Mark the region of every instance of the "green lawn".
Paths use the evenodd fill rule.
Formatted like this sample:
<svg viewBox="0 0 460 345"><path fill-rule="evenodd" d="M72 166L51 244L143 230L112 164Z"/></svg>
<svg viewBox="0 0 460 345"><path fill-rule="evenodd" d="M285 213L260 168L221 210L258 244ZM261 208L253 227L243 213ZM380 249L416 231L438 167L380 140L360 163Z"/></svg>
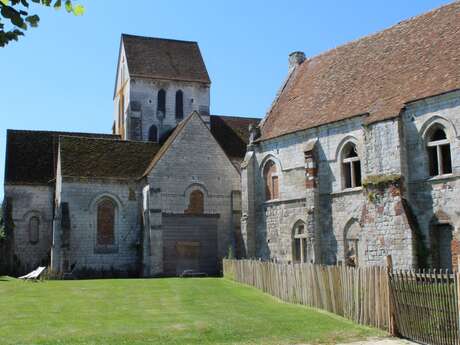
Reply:
<svg viewBox="0 0 460 345"><path fill-rule="evenodd" d="M379 331L359 326L339 317L300 306L282 303L259 291L224 279L213 278L199 279L166 279L47 281L42 283L23 282L13 279L0 277L0 345L13 344L66 344L91 345L108 344L112 345L177 344L242 344L278 345L314 343L332 344L338 341L346 341L381 335Z"/></svg>

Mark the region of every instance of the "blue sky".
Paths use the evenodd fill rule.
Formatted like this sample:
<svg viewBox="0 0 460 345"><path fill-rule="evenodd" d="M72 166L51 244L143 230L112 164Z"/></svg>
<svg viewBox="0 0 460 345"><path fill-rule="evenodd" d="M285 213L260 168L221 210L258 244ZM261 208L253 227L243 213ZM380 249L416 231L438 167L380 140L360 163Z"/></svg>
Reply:
<svg viewBox="0 0 460 345"><path fill-rule="evenodd" d="M0 181L3 185L6 129L35 129L96 132L111 132L113 109L112 98L120 34L125 33L198 41L212 82L211 93L211 112L215 114L263 117L287 72L287 57L292 50L303 50L309 57L347 42L383 29L403 20L450 2L443 0L348 0L321 1L303 0L231 0L226 1L210 0L179 1L171 0L79 0L87 8L84 17L75 17L62 10L58 11L48 8L35 10L42 17L39 27L28 31L26 36L0 50L0 120ZM0 198L4 195L1 187Z"/></svg>

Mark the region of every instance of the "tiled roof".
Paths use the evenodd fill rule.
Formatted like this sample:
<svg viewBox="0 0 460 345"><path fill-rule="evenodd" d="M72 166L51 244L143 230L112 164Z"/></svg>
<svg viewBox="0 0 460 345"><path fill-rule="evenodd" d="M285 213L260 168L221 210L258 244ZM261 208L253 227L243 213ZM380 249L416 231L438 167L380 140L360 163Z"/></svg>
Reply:
<svg viewBox="0 0 460 345"><path fill-rule="evenodd" d="M246 147L249 142L249 125L257 125L260 121L260 119L254 118L238 117L230 116L210 115L210 126L211 132L220 145L231 160L242 160L246 152Z"/></svg>
<svg viewBox="0 0 460 345"><path fill-rule="evenodd" d="M79 137L116 139L120 137L115 135L88 133L64 132L21 130L7 130L7 141L5 171L5 183L14 184L39 184L43 185L48 183L55 178L59 137L61 135Z"/></svg>
<svg viewBox="0 0 460 345"><path fill-rule="evenodd" d="M123 34L122 41L125 49L128 69L131 76L173 80L194 81L206 83L210 83L209 76L197 43L193 42L138 36Z"/></svg>
<svg viewBox="0 0 460 345"><path fill-rule="evenodd" d="M112 140L92 138L72 137L60 136L60 143L61 165L61 172L63 176L99 178L135 179L141 177L146 168L160 148L160 145L152 142L129 141L119 140Z"/></svg>
<svg viewBox="0 0 460 345"><path fill-rule="evenodd" d="M282 92L265 119L261 129L261 140L267 139L360 115L367 114L366 122L370 123L398 116L405 103L454 90L460 89L460 2L455 2L422 15L400 23L386 30L339 47L307 60L295 69Z"/></svg>

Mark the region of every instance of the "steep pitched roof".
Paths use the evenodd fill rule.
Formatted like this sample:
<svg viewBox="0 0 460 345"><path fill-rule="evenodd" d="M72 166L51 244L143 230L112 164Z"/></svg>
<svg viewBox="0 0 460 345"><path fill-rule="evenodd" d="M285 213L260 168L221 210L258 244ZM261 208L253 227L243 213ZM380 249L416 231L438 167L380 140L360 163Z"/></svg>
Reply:
<svg viewBox="0 0 460 345"><path fill-rule="evenodd" d="M206 83L210 83L210 79L199 48L197 42L173 40L122 34L122 42L125 50L128 69L130 76L172 80L191 81Z"/></svg>
<svg viewBox="0 0 460 345"><path fill-rule="evenodd" d="M111 140L95 138L72 137L60 136L60 143L61 172L63 176L99 178L134 179L141 177L147 166L153 158L160 148L159 144L148 142L115 140Z"/></svg>
<svg viewBox="0 0 460 345"><path fill-rule="evenodd" d="M211 132L224 151L231 160L242 160L246 152L246 148L249 141L249 125L257 125L261 120L256 118L236 117L232 116L210 115L210 128Z"/></svg>
<svg viewBox="0 0 460 345"><path fill-rule="evenodd" d="M366 122L370 123L398 116L405 103L454 90L460 89L460 2L455 2L417 17L402 22L386 30L339 47L307 60L294 71L276 102L267 115L261 129L261 140L267 139L360 115L368 114Z"/></svg>
<svg viewBox="0 0 460 345"><path fill-rule="evenodd" d="M91 133L64 132L44 131L17 130L7 130L7 142L5 168L5 184L34 184L45 185L55 178L59 137L61 135L76 137L98 138L115 139L120 137L115 135Z"/></svg>

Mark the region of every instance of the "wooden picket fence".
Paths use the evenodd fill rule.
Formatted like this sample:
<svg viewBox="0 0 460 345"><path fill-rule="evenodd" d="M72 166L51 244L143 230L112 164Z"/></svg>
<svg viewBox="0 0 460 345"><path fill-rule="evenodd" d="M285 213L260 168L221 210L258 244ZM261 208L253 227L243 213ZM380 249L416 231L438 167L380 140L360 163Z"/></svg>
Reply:
<svg viewBox="0 0 460 345"><path fill-rule="evenodd" d="M403 272L391 271L388 276L394 301L396 326L400 335L424 344L459 345L458 292L458 274L450 274L446 271L409 271Z"/></svg>
<svg viewBox="0 0 460 345"><path fill-rule="evenodd" d="M387 331L393 335L398 335L424 344L435 345L460 345L459 328L459 307L458 294L460 275L433 271L393 271L390 256L387 261L388 267L371 267L355 268L343 266L328 266L308 264L283 264L250 260L223 260L224 277L255 287L286 302L302 304L332 312L361 324L376 327Z"/></svg>
<svg viewBox="0 0 460 345"><path fill-rule="evenodd" d="M389 287L387 269L379 267L355 268L343 266L327 266L308 264L280 264L268 262L245 260L223 260L224 276L235 281L253 286L286 302L301 304L325 310L345 317L361 324L388 330L389 324Z"/></svg>

